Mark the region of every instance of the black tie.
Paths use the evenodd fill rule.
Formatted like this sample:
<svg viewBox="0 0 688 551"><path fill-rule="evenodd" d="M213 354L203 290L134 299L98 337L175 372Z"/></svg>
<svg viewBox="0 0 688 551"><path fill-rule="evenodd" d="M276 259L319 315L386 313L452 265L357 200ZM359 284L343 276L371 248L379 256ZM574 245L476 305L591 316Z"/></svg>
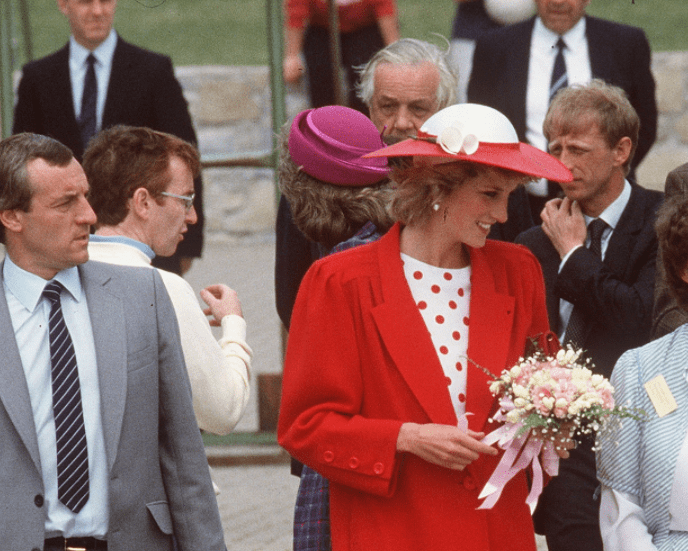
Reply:
<svg viewBox="0 0 688 551"><path fill-rule="evenodd" d="M88 456L78 373L74 347L62 313L60 295L63 286L58 282L50 281L44 289L43 294L51 304L49 323L49 338L50 344L53 409L56 433L57 463L58 499L74 513L78 513L89 499Z"/></svg>
<svg viewBox="0 0 688 551"><path fill-rule="evenodd" d="M95 65L96 59L93 54L89 54L87 61L88 67L85 75L80 118L80 128L83 147L86 148L90 140L96 132L96 115L97 93L97 82L95 72Z"/></svg>
<svg viewBox="0 0 688 551"><path fill-rule="evenodd" d="M568 86L568 80L565 59L564 60L563 50L567 47L561 36L556 43L557 53L552 73L549 95L549 99L550 103L559 90Z"/></svg>
<svg viewBox="0 0 688 551"><path fill-rule="evenodd" d="M586 323L585 314L580 306L576 306L573 310L565 334L565 342L577 348L582 347L586 331ZM604 220L598 219L594 219L588 226L588 232L590 236L590 241L589 250L600 259L602 259L601 248L601 238L604 231L608 226Z"/></svg>

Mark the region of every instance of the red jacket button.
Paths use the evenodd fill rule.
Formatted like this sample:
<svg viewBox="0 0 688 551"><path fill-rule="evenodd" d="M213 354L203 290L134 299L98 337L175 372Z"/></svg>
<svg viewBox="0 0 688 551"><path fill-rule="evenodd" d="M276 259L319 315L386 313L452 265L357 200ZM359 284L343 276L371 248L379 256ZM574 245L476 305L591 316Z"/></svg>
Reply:
<svg viewBox="0 0 688 551"><path fill-rule="evenodd" d="M329 451L325 451L323 455L325 461L329 463L331 463L334 459L334 454L332 451L328 450Z"/></svg>
<svg viewBox="0 0 688 551"><path fill-rule="evenodd" d="M384 467L383 463L379 462L374 464L373 468L373 472L377 475L381 475L384 471Z"/></svg>

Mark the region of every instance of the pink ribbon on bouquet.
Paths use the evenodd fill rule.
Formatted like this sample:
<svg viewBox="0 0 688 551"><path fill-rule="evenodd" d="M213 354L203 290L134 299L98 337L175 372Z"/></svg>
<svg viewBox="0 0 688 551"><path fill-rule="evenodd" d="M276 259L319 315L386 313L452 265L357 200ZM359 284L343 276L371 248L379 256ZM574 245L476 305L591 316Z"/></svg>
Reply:
<svg viewBox="0 0 688 551"><path fill-rule="evenodd" d="M506 413L512 410L515 406L510 398L503 398L500 402L500 411L492 418L496 421L506 423L483 438L482 442L490 445L496 443L505 451L496 468L479 495L479 499L485 499L478 509L490 509L495 505L507 483L520 471L532 465L533 477L531 490L526 501L533 513L543 488L543 468L551 476L558 475L559 458L551 441L545 441L531 435L531 429L518 436L519 431L524 427L524 423L512 423L506 420ZM542 451L542 467L538 458Z"/></svg>

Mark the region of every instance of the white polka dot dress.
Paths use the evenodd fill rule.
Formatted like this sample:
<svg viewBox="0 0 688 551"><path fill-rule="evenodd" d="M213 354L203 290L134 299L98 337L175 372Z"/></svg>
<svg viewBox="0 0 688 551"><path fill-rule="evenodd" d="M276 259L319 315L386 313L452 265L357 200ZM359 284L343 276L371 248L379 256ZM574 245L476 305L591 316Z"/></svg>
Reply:
<svg viewBox="0 0 688 551"><path fill-rule="evenodd" d="M469 329L469 310L471 287L470 282L471 268L450 269L440 268L422 262L402 253L401 256L404 267L405 276L416 304L424 320L441 363L452 403L458 418L465 414L466 390L466 370Z"/></svg>

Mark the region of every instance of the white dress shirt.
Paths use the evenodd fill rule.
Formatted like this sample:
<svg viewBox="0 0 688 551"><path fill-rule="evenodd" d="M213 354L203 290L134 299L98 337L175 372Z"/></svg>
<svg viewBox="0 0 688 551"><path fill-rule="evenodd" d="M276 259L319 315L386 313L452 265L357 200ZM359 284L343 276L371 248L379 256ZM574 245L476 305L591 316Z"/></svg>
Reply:
<svg viewBox="0 0 688 551"><path fill-rule="evenodd" d="M52 404L52 390L48 328L50 302L41 296L47 281L18 267L7 255L3 266L4 290L28 388L37 436L45 495L46 519L45 528L46 538L59 536L70 537L92 536L105 540L108 529L108 464L105 449L101 415L99 383L94 341L86 297L82 289L77 267L59 272L53 279L59 281L66 289L61 295L62 311L74 345L78 370L88 451L90 496L77 515L57 500L57 456L55 427Z"/></svg>
<svg viewBox="0 0 688 551"><path fill-rule="evenodd" d="M95 70L97 85L96 120L96 132L102 128L102 121L114 54L117 43L117 35L113 28L105 40L95 50L91 51L78 44L72 35L69 44L69 65L73 99L74 111L77 121L80 118L85 75L88 67L87 60L88 55L92 53L96 59Z"/></svg>
<svg viewBox="0 0 688 551"><path fill-rule="evenodd" d="M628 181L625 181L623 189L621 193L598 217L606 222L608 226L604 231L601 237L601 248L602 260L604 260L610 239L628 203L631 193L631 187ZM559 313L560 317L559 323L560 331L559 337L561 342L564 342L565 334L574 305L564 299L560 299ZM580 245L570 250L562 260L559 266L559 273L561 271L572 254L575 250L584 245ZM590 216L584 215L586 228L593 219ZM586 236L585 246L589 248L590 242L590 235Z"/></svg>
<svg viewBox="0 0 688 551"><path fill-rule="evenodd" d="M543 125L550 101L550 93L551 77L557 53L556 45L560 36L547 28L538 16L535 21L531 38L531 42L526 97L526 139L528 143L544 151L548 151L548 144L543 132ZM592 79L592 75L586 34L586 22L584 16L576 25L561 37L566 45L563 54L566 65L568 84L588 84ZM543 180L527 184L528 193L543 196L547 195L547 181Z"/></svg>

